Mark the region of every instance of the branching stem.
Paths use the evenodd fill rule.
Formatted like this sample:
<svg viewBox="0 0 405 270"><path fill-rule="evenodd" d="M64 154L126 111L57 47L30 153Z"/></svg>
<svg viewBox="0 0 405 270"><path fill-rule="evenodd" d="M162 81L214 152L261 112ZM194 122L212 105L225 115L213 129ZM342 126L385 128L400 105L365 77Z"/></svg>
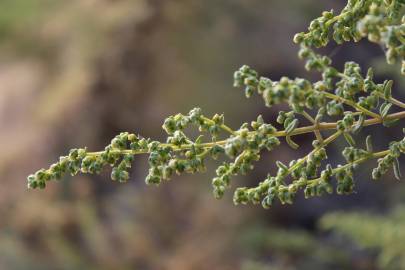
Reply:
<svg viewBox="0 0 405 270"><path fill-rule="evenodd" d="M320 124L296 128L295 130L288 135L292 136L314 132L315 130L319 131L326 130L335 130L337 127L337 122L331 123L318 123ZM148 151L122 150L113 150L114 153L125 155L126 154L130 154L134 155L139 154L147 154ZM225 145L227 141L222 139L221 141L202 143L199 145L203 148L211 148L216 145ZM386 120L401 119L405 118L405 111L401 111L396 113L390 114L385 117ZM162 147L168 146L172 147L176 151L181 151L190 149L192 146L192 144L185 144L179 147L170 144L162 143ZM378 114L378 118L374 118L365 120L363 126L368 126L383 123L381 118ZM287 136L287 134L284 130L273 133L275 137L283 137ZM87 155L90 156L99 156L104 152L102 151L98 152L88 152ZM357 123L355 121L354 125Z"/></svg>
<svg viewBox="0 0 405 270"><path fill-rule="evenodd" d="M338 171L347 169L354 165L357 165L366 162L367 160L384 157L390 153L390 150L385 150L383 151L371 153L367 156L353 161L353 162L348 163L340 167L338 167L332 170L332 174L336 174ZM317 183L317 182L322 180L320 177L319 178L308 180L307 184L312 184Z"/></svg>

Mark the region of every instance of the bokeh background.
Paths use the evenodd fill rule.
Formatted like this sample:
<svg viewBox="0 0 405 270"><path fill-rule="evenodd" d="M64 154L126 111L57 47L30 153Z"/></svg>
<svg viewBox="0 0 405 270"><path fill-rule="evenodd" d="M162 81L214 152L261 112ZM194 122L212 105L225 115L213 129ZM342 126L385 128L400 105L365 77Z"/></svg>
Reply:
<svg viewBox="0 0 405 270"><path fill-rule="evenodd" d="M284 76L302 76L316 80L319 74L305 72L303 65L296 57L297 48L291 41L294 33L305 30L308 23L323 10L343 8L344 1L298 0L172 0L0 0L0 269L239 269L244 270L287 269L405 269L405 185L387 174L381 182L371 181L370 170L375 163L369 162L356 172L356 194L348 196L328 196L307 200L300 196L293 206L276 205L270 211L253 206L233 206L230 191L223 200L216 201L211 194L210 180L214 174L215 163L210 163L207 174L176 177L169 183L158 188L146 186L143 180L147 172L147 157L137 157L130 182L124 185L109 181L108 171L99 176L66 177L62 182L50 184L44 191L26 189L26 176L40 168L46 167L71 148L86 146L93 150L102 149L120 131L130 131L164 141L161 125L166 116L180 112L184 113L199 105L206 115L224 112L227 123L234 128L263 114L266 121L273 121L281 107L267 109L258 96L246 100L242 91L232 88L232 73L243 64L248 64L273 80ZM364 67L373 66L379 80L395 78L395 96L403 100L405 82L400 78L399 68L385 65L383 50L376 45L361 42L355 46L348 44L338 47L334 44L322 51L331 56L339 68L348 60L359 61ZM302 145L298 152L282 145L275 153L266 153L250 175L238 178L235 184L253 186L275 169L274 160L286 161L304 155L310 146L312 135L305 135L295 139ZM363 134L373 134L376 149L383 149L389 141L401 138L401 124L392 130L378 127L365 128ZM344 142L338 141L328 152L333 165L342 162L341 152Z"/></svg>

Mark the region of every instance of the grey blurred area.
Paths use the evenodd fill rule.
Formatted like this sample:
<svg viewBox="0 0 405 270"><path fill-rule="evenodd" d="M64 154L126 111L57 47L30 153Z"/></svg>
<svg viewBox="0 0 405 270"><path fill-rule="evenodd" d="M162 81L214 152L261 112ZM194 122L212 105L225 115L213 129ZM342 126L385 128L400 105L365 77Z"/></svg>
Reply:
<svg viewBox="0 0 405 270"><path fill-rule="evenodd" d="M147 159L143 155L136 158L129 183L121 184L110 181L108 169L100 176L81 175L50 184L46 190L26 190L26 176L40 168L48 166L71 148L86 146L92 150L103 149L118 132L128 131L165 141L161 126L165 117L179 112L186 113L194 107L201 107L206 116L224 112L226 122L234 129L262 114L267 122L274 121L278 112L286 107L266 108L258 95L247 100L240 90L232 88L232 73L245 63L272 79L301 76L316 80L320 75L306 72L296 55L298 48L292 41L294 33L305 30L309 22L324 10L341 10L345 1L294 0L290 1L240 0L171 1L157 0L1 0L0 8L0 269L239 269L243 270L288 269L405 269L385 263L391 257L405 255L400 252L391 252L378 245L364 245L349 233L341 234L334 230L333 217L324 215L338 211L355 226L348 231L362 230L362 223L354 221L352 212L397 218L401 221L393 223L399 233L386 243L404 251L405 214L389 214L403 204L404 187L389 174L380 182L371 182L370 169L374 164L367 164L357 172L356 194L348 196L329 196L307 200L300 196L292 207L277 205L270 210L264 210L257 206L233 206L231 191L221 200L214 199L211 193L211 179L214 174L215 162L210 163L206 174L175 177L158 188L144 185L147 170ZM343 67L344 61L357 60L365 68L375 66L378 79L396 78L395 96L404 99L403 82L395 68L385 65L382 48L363 42L338 47L334 44L321 51L332 56L337 67ZM275 169L275 160L287 161L305 155L311 144L313 135L303 135L295 140L302 146L297 152L284 145L275 153L266 153L250 175L235 179L234 185L254 186ZM376 128L365 129L365 134L374 134L376 148L383 149L389 141L401 138L401 126L392 129ZM339 151L345 144L339 140L327 153L335 166L343 160ZM364 231L363 240L372 244L375 234Z"/></svg>

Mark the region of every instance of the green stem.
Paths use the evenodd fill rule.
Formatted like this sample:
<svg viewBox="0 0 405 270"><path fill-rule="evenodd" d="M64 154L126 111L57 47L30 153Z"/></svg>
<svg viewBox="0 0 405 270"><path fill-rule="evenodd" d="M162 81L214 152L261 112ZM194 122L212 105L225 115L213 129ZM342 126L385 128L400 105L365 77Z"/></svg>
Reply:
<svg viewBox="0 0 405 270"><path fill-rule="evenodd" d="M370 111L361 106L354 102L338 96L328 92L323 92L326 97L337 101L342 102L354 108L358 111L362 112L374 118L381 118L381 116L380 115Z"/></svg>
<svg viewBox="0 0 405 270"><path fill-rule="evenodd" d="M324 130L336 130L337 126L336 122L332 123L319 123L318 125L314 125L296 128L295 130L287 135L292 136L314 132L315 129L319 131ZM125 150L114 150L111 152L124 155L129 154L133 155L140 154L145 154L150 153L146 150L133 150L127 149ZM181 151L191 149L192 144L186 144L179 146L173 146L172 144L162 143L161 146L164 147L170 146L176 151ZM222 146L226 144L228 140L220 140L222 141L211 142L199 144L203 148L211 148L216 145ZM386 120L401 119L405 118L405 111L390 114L385 117ZM364 121L363 126L368 126L382 123L382 118L372 118ZM276 131L273 135L277 137L284 137L288 134L284 131ZM104 151L100 151L98 152L90 152L86 154L89 156L97 156L101 155ZM357 121L353 124L356 125ZM256 131L252 131L251 134Z"/></svg>
<svg viewBox="0 0 405 270"><path fill-rule="evenodd" d="M319 123L309 114L305 111L303 111L302 114L303 116L313 124L315 125L313 126L319 126ZM322 135L318 129L316 129L315 128L314 133L318 141L322 142L323 140L323 139Z"/></svg>

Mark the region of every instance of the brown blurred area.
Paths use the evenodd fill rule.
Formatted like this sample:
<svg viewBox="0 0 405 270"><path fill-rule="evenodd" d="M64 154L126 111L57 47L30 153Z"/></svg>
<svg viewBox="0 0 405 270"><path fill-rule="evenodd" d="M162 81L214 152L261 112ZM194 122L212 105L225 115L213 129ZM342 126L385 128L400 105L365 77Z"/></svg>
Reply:
<svg viewBox="0 0 405 270"><path fill-rule="evenodd" d="M381 189L391 192L393 181L370 183L368 174L360 172L359 193L345 198L335 197L307 200L300 198L295 206L278 206L268 211L255 207L234 207L230 193L220 202L212 198L210 183L215 168L212 162L206 174L176 177L159 188L144 186L147 165L145 157L137 157L130 182L124 185L109 181L108 170L100 176L68 177L42 191L27 191L26 176L40 168L48 166L71 148L85 146L92 150L102 149L120 131L130 131L164 141L161 125L166 116L180 112L185 113L197 106L202 108L205 114L224 113L229 126L236 127L262 113L267 121L274 121L278 108L266 109L259 97L246 100L241 92L232 88L232 74L240 65L247 64L274 80L284 75L316 78L317 74L305 74L302 63L296 57L297 48L291 40L294 33L305 29L307 24L323 10L343 7L343 1L219 0L191 1L137 0L1 0L0 8L0 269L269 269L377 269L374 255L324 234L317 229L317 221L325 212L338 209L369 208L381 209L388 205L387 194L381 194ZM255 185L274 168L274 159L285 161L304 154L313 138L309 135L297 140L303 145L299 153L284 146L275 154L266 154L253 173L237 180L237 184ZM357 48L347 44L344 51L327 48L326 53L334 52L338 67L345 60L354 58L364 64L379 63L383 54L380 49L362 42ZM382 143L394 139L400 128L389 134L373 131ZM339 152L332 152L330 156L340 162ZM382 67L379 75L392 74Z"/></svg>

